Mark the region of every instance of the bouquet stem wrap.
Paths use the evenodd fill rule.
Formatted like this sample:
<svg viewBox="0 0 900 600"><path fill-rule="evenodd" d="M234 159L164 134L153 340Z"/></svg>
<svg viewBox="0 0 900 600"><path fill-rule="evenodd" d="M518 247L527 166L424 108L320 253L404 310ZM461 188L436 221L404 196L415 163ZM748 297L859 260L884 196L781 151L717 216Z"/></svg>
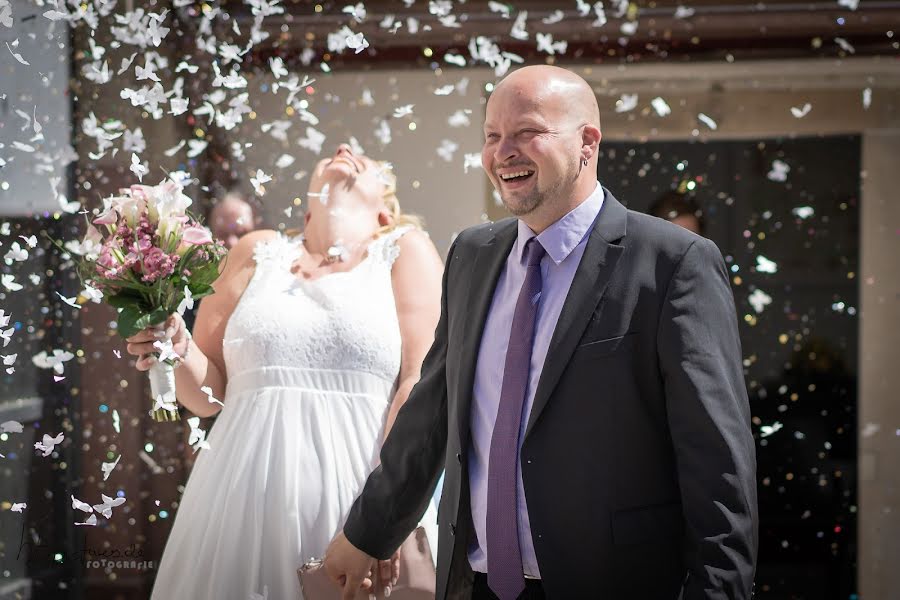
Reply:
<svg viewBox="0 0 900 600"><path fill-rule="evenodd" d="M158 361L151 366L148 372L150 380L151 396L154 403L151 412L154 421L161 422L179 421L180 417L176 402L176 395L174 367L170 363Z"/></svg>

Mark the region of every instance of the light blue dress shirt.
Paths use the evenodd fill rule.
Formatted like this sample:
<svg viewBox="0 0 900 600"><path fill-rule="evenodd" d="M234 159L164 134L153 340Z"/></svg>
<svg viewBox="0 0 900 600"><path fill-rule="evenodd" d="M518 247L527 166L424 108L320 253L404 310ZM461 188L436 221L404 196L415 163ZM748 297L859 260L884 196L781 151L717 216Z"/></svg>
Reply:
<svg viewBox="0 0 900 600"><path fill-rule="evenodd" d="M468 556L473 571L488 572L488 556L485 542L486 528L489 457L492 433L498 410L506 355L516 302L526 274L523 252L526 244L535 234L523 221L518 220L518 237L511 250L497 284L486 320L477 360L470 417L471 434L468 459L472 517L477 539L469 549ZM542 232L537 238L547 252L541 263L542 289L536 320L534 341L519 442L519 452L550 341L594 223L602 207L604 194L599 182L591 195L578 206ZM520 546L524 575L532 577L540 577L530 526L519 464L517 492Z"/></svg>

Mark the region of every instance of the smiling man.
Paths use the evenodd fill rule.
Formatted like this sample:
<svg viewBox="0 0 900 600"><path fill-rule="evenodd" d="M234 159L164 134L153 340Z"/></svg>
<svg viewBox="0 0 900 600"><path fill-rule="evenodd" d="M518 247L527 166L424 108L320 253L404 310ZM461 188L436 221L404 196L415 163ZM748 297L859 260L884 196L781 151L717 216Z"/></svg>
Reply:
<svg viewBox="0 0 900 600"><path fill-rule="evenodd" d="M600 130L599 110L590 85L573 73L556 67L535 66L516 70L497 86L487 104L482 164L514 218L462 231L449 252L444 278L441 318L421 375L382 449L381 461L326 555L325 567L347 598L373 583L367 575L379 559L387 559L416 526L442 469L446 475L440 510L437 597L510 600L551 598L738 599L750 598L757 548L755 457L733 300L723 260L714 244L671 223L627 210L596 179Z"/></svg>

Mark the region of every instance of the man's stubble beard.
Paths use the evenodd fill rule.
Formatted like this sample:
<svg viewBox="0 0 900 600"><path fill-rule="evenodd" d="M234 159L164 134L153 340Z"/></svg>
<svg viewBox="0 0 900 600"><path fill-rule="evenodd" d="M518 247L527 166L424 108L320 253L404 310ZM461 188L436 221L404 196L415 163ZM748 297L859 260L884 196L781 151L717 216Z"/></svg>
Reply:
<svg viewBox="0 0 900 600"><path fill-rule="evenodd" d="M515 206L506 198L500 193L502 203L511 214L517 217L521 217L531 213L544 204L554 198L559 199L565 194L565 189L567 185L571 190L575 186L579 173L579 161L576 160L570 163L565 176L549 189L545 191L541 191L536 184L534 187L524 199Z"/></svg>

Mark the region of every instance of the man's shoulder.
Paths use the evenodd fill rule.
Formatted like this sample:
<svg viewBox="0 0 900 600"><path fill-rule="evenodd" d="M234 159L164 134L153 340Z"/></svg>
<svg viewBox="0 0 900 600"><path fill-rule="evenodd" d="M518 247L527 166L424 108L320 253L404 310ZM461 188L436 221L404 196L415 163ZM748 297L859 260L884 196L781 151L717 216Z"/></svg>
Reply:
<svg viewBox="0 0 900 600"><path fill-rule="evenodd" d="M645 248L655 254L662 254L677 260L693 245L699 243L702 247L713 243L709 240L667 220L632 210L628 210L627 232L626 243L630 242Z"/></svg>

